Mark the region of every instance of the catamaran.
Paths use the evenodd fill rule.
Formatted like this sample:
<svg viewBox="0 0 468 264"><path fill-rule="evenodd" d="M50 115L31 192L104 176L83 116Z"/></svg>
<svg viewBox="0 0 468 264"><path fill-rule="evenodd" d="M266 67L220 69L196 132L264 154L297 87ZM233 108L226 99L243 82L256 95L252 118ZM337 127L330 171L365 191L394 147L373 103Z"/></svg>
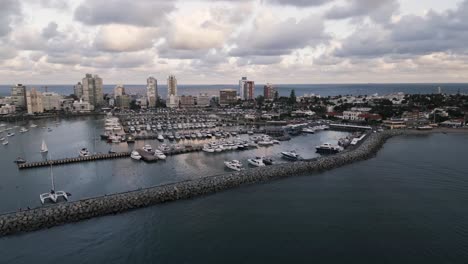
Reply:
<svg viewBox="0 0 468 264"><path fill-rule="evenodd" d="M49 200L53 202L54 203L56 203L60 197L62 197L66 200L68 201L68 195L66 192L62 191L55 191L55 187L53 174L52 169L52 163L50 163L50 168L51 184L52 188L50 192L48 193L46 193L40 194L40 199L42 204L44 204L46 200Z"/></svg>

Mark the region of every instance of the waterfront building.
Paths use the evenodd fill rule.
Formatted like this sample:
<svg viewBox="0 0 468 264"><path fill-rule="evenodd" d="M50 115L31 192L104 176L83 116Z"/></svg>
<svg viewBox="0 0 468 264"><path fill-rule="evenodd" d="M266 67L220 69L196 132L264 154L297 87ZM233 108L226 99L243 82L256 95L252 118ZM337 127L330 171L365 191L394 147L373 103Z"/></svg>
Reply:
<svg viewBox="0 0 468 264"><path fill-rule="evenodd" d="M102 106L103 102L103 80L97 75L86 74L82 81L83 91L83 95L82 97L85 102L88 102L96 108L97 107Z"/></svg>
<svg viewBox="0 0 468 264"><path fill-rule="evenodd" d="M146 90L147 88L147 93L148 107L151 108L155 108L158 95L157 86L157 79L156 79L153 77L149 77L147 80L147 85Z"/></svg>
<svg viewBox="0 0 468 264"><path fill-rule="evenodd" d="M236 103L237 101L237 91L233 89L222 89L224 90L220 90L220 95L219 104L223 106Z"/></svg>
<svg viewBox="0 0 468 264"><path fill-rule="evenodd" d="M57 93L53 92L45 92L43 93L42 94L42 103L44 111L56 111L60 110L61 101L63 98L63 96Z"/></svg>
<svg viewBox="0 0 468 264"><path fill-rule="evenodd" d="M79 98L82 98L83 96L83 84L82 86L81 82L79 82L75 85L74 86L74 95Z"/></svg>
<svg viewBox="0 0 468 264"><path fill-rule="evenodd" d="M73 107L74 99L68 98L66 99L61 99L60 102L60 110L65 112L69 112L73 110Z"/></svg>
<svg viewBox="0 0 468 264"><path fill-rule="evenodd" d="M246 100L251 100L255 99L255 85L254 81L246 81L244 84L243 95L244 95L243 99Z"/></svg>
<svg viewBox="0 0 468 264"><path fill-rule="evenodd" d="M122 109L128 109L130 106L131 99L129 95L124 94L124 95L116 97L115 100L115 105L118 107Z"/></svg>
<svg viewBox="0 0 468 264"><path fill-rule="evenodd" d="M167 89L168 89L167 93L166 106L170 108L174 108L179 106L179 99L177 96L177 80L174 75L170 75L168 78L167 83Z"/></svg>
<svg viewBox="0 0 468 264"><path fill-rule="evenodd" d="M211 96L210 96L206 93L201 93L197 96L196 101L197 99L197 106L200 107L206 107L210 106L211 100Z"/></svg>
<svg viewBox="0 0 468 264"><path fill-rule="evenodd" d="M123 96L121 95L125 94L125 89L123 85L121 84L117 85L114 89L114 98L116 98L118 96Z"/></svg>
<svg viewBox="0 0 468 264"><path fill-rule="evenodd" d="M276 88L271 84L270 85L269 83L264 86L264 99L267 100L273 100L276 92L277 92Z"/></svg>
<svg viewBox="0 0 468 264"><path fill-rule="evenodd" d="M74 101L73 106L73 111L77 112L82 113L90 112L94 110L94 106L88 102L84 101L81 98L80 101Z"/></svg>
<svg viewBox="0 0 468 264"><path fill-rule="evenodd" d="M6 104L1 106L0 107L0 115L5 115L12 114L16 112L16 108L15 105Z"/></svg>
<svg viewBox="0 0 468 264"><path fill-rule="evenodd" d="M140 106L141 109L147 109L148 107L148 102L147 98L143 96L143 97L136 99L136 105Z"/></svg>
<svg viewBox="0 0 468 264"><path fill-rule="evenodd" d="M26 94L27 110L28 114L42 113L44 112L44 110L42 102L42 93L38 92L35 88L30 89L32 90L26 92Z"/></svg>
<svg viewBox="0 0 468 264"><path fill-rule="evenodd" d="M239 80L238 94L241 99L244 99L244 86L246 81L247 83L247 77L242 77L241 80Z"/></svg>
<svg viewBox="0 0 468 264"><path fill-rule="evenodd" d="M182 107L195 107L195 102L196 98L194 96L190 95L183 95L179 97L179 106Z"/></svg>
<svg viewBox="0 0 468 264"><path fill-rule="evenodd" d="M13 104L16 106L17 110L18 108L23 109L27 109L26 98L26 86L25 86L21 84L17 84L11 88L11 97L10 95L11 100L11 104Z"/></svg>

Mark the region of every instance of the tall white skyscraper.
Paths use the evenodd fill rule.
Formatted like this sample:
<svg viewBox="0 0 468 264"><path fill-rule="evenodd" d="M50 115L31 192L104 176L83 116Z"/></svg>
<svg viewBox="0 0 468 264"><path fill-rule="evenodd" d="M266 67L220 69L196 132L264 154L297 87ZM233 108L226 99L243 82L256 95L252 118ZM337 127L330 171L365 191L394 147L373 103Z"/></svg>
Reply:
<svg viewBox="0 0 468 264"><path fill-rule="evenodd" d="M247 77L242 77L240 81L239 80L238 96L242 99L244 99L244 88L245 84L248 80L247 81Z"/></svg>
<svg viewBox="0 0 468 264"><path fill-rule="evenodd" d="M152 76L147 79L147 85L146 90L147 88L147 94L148 106L149 108L153 108L156 106L157 96L158 98L157 83L157 79L156 79Z"/></svg>
<svg viewBox="0 0 468 264"><path fill-rule="evenodd" d="M86 74L85 78L82 79L83 92L83 96L82 96L85 102L88 102L96 108L100 106L102 106L104 100L103 97L103 80L97 75Z"/></svg>
<svg viewBox="0 0 468 264"><path fill-rule="evenodd" d="M168 88L167 94L166 105L171 108L178 107L179 103L179 101L177 95L177 81L174 75L170 75L168 78L167 83L167 90Z"/></svg>

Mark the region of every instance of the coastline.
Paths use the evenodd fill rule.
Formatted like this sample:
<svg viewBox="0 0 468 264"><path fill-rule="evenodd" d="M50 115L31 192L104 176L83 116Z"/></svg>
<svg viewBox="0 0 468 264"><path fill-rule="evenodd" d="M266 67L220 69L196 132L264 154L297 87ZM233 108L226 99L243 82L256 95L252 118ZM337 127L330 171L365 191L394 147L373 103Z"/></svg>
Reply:
<svg viewBox="0 0 468 264"><path fill-rule="evenodd" d="M411 130L390 130L380 133L373 133L364 140L359 146L336 155L318 158L308 161L295 162L293 166L281 164L263 168L202 178L196 180L186 181L105 196L97 197L66 203L56 204L37 208L25 211L4 214L0 216L0 235L9 235L23 232L27 232L106 215L119 213L138 208L154 205L165 202L192 198L250 184L265 182L277 179L300 175L307 173L315 173L336 168L359 161L368 159L375 155L389 138L402 135L426 135L434 133L468 133L468 129L455 129L444 128L427 131Z"/></svg>

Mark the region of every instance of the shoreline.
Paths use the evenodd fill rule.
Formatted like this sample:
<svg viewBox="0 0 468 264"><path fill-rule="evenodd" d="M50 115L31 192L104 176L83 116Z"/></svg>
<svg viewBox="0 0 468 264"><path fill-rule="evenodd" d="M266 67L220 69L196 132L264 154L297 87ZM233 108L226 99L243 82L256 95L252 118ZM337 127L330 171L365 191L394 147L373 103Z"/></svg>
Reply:
<svg viewBox="0 0 468 264"><path fill-rule="evenodd" d="M371 158L380 150L387 140L395 136L408 135L427 135L437 133L468 133L468 129L460 129L440 128L426 131L416 130L389 130L379 133L371 133L360 145L332 156L325 156L308 161L298 161L292 166L288 163L238 172L206 177L194 180L185 181L104 196L95 197L76 201L49 205L23 211L7 213L0 215L0 236L10 235L18 233L27 232L106 215L121 213L126 211L150 206L166 202L184 199L188 199L246 185L267 182L273 180L302 175L306 173L317 173Z"/></svg>

